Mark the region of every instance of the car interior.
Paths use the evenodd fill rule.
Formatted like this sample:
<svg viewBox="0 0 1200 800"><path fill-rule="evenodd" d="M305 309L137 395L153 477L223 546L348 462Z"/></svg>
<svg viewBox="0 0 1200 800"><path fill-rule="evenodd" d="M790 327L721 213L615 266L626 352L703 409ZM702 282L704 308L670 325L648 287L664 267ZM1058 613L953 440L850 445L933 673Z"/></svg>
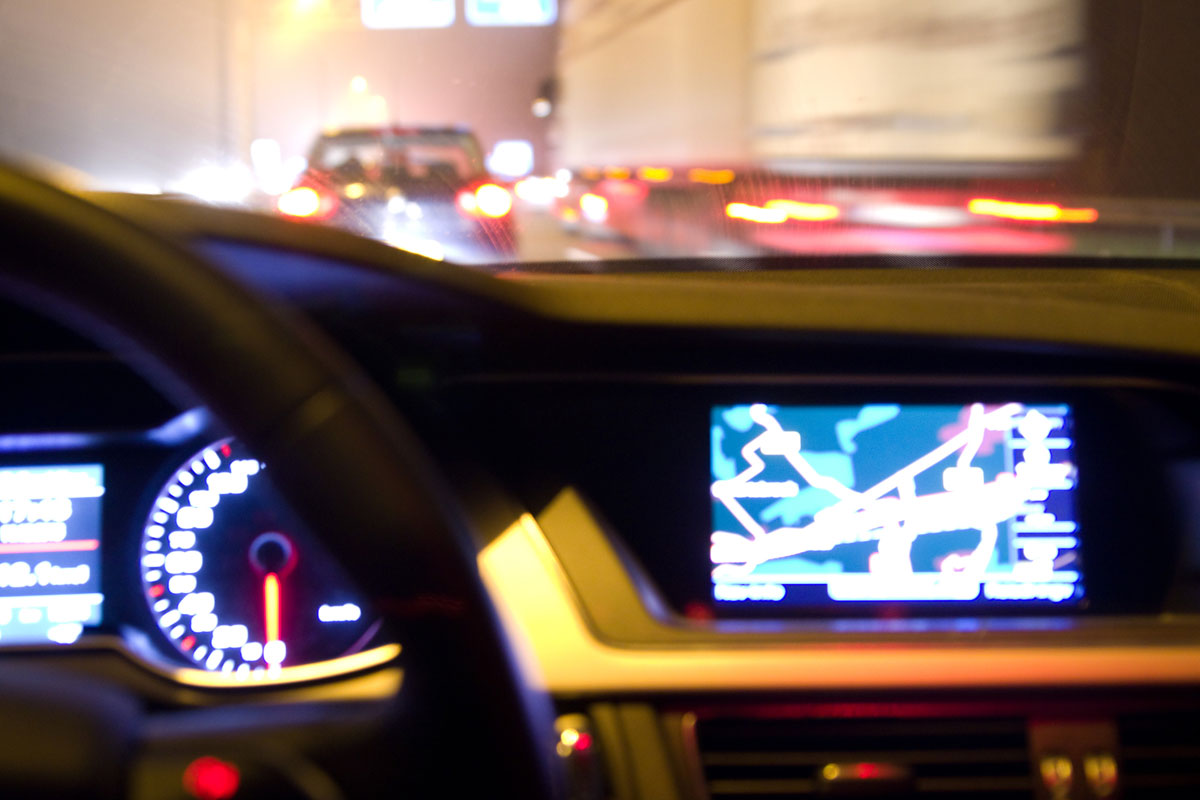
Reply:
<svg viewBox="0 0 1200 800"><path fill-rule="evenodd" d="M971 180L865 171L842 183L717 162L597 159L567 164L571 186L541 207L482 178L443 204L487 261L468 268L446 253L315 223L276 206L290 182L257 209L76 186L26 160L0 156L0 789L3 797L169 800L516 797L532 800L770 800L827 797L1081 800L1198 797L1200 786L1200 236L1196 157L1190 28L1170 21L1193 2L1097 3L1087 36L1110 42L1132 69L1101 58L1094 71L1113 94L1094 115L1100 144L1070 168L1109 183L1079 199L1060 186L1004 179L1005 193L979 194ZM622 100L587 58L626 34L657 54L671 49L637 25L688 7L684 1L630 4L563 0L562 24L601 100ZM953 124L908 112L847 118L869 140L936 138ZM519 113L556 125L571 84L546 43L546 64ZM949 193L966 191L987 213L961 205L928 229L850 219L853 202L931 219ZM773 5L832 25L834 44L874 56L828 2ZM759 33L802 41L748 60L768 74L786 57L809 58L825 45L763 23ZM283 36L271 44L309 84L321 61ZM938 232L1008 250L932 251L907 245ZM335 3L362 32L400 3ZM901 24L898 35L959 47L962 19L943 30ZM742 89L706 55L696 73L740 99ZM588 122L609 113L602 101L577 116L575 135L609 146ZM437 64L461 62L480 30L443 25L462 39ZM640 149L644 119L612 114L615 130ZM301 2L284 8L296 42L312 22ZM691 74L648 75L619 63L634 89ZM535 228L563 259L527 258ZM370 200L421 218L396 188ZM1021 96L1022 125L1054 115ZM370 125L452 125L447 118L375 120ZM0 59L41 53L11 36ZM449 186L452 164L434 160L429 181ZM358 42L337 27L329 46L343 55ZM502 74L504 59L487 57L470 75ZM429 3L439 13L502 3ZM703 227L696 253L669 250ZM259 91L283 108L303 95ZM694 119L672 104L664 125ZM504 202L489 214L481 187Z"/></svg>
<svg viewBox="0 0 1200 800"><path fill-rule="evenodd" d="M1196 416L1197 274L1188 268L1068 260L876 258L733 261L690 271L631 261L620 274L586 275L530 271L498 277L419 258L343 232L157 198L71 194L11 169L0 178L5 239L5 465L102 464L105 488L96 561L104 610L70 644L14 644L3 651L6 720L0 775L11 796L252 797L481 796L659 798L808 796L1057 797L1182 797L1200 781L1195 715L1200 418ZM977 401L1071 407L1084 594L1067 603L953 606L879 601L855 610L713 603L707 546L711 409L752 402L776 408L878 403L959 404ZM293 538L300 557L336 563L345 572L313 579L347 589L375 625L351 648L315 641L328 634L283 617L296 665L200 670L147 601L153 523L171 501L161 488L189 459L228 456L231 440L259 459L275 491L258 501L303 520ZM232 567L209 587L236 595L244 571ZM232 530L202 546L207 560L237 540ZM302 601L283 574L282 604Z"/></svg>

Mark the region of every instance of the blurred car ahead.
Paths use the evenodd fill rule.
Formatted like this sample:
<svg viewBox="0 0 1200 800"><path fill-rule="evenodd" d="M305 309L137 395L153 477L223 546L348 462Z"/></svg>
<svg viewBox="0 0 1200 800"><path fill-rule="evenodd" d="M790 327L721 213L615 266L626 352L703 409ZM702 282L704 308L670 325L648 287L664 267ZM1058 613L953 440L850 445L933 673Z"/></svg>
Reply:
<svg viewBox="0 0 1200 800"><path fill-rule="evenodd" d="M432 258L474 263L504 260L515 252L515 227L512 220L513 198L509 190L494 181L485 169L480 145L472 132L458 128L408 127L383 127L332 131L319 136L311 151L307 169L293 188L279 197L276 208L286 217L335 225Z"/></svg>

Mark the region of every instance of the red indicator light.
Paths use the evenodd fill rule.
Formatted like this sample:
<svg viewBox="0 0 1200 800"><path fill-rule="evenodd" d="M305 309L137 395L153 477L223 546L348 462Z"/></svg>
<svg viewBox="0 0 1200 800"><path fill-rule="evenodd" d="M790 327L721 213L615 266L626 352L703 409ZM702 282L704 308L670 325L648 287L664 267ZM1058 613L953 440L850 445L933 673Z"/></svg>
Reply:
<svg viewBox="0 0 1200 800"><path fill-rule="evenodd" d="M574 751L579 752L583 752L589 750L593 744L593 739L590 733L584 732L580 732L578 737L573 747Z"/></svg>
<svg viewBox="0 0 1200 800"><path fill-rule="evenodd" d="M911 779L911 773L907 767L891 763L875 762L859 762L855 763L829 763L823 767L820 774L824 781L846 785L852 785L852 781L876 781L892 783L904 782Z"/></svg>
<svg viewBox="0 0 1200 800"><path fill-rule="evenodd" d="M161 597L165 591L164 586L160 584L149 586L148 593L151 597L156 598Z"/></svg>
<svg viewBox="0 0 1200 800"><path fill-rule="evenodd" d="M220 446L220 451L221 455L227 458L231 455L231 446L227 443Z"/></svg>
<svg viewBox="0 0 1200 800"><path fill-rule="evenodd" d="M182 782L184 790L190 795L198 800L227 800L236 794L240 783L240 772L234 764L209 756L205 756L197 759L187 766L183 774Z"/></svg>
<svg viewBox="0 0 1200 800"><path fill-rule="evenodd" d="M196 640L194 636L188 635L181 640L180 645L181 649L185 651L190 651L195 646Z"/></svg>

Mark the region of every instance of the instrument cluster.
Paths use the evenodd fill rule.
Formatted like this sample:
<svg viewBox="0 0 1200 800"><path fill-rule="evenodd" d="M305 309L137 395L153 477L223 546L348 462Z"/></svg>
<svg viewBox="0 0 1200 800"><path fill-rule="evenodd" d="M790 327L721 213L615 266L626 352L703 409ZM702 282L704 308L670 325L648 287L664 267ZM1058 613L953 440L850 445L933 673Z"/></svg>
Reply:
<svg viewBox="0 0 1200 800"><path fill-rule="evenodd" d="M284 677L291 668L330 664L387 645L378 617L349 577L271 485L271 468L235 438L223 434L204 411L195 409L153 430L131 432L27 434L13 439L0 455L0 646L47 647L112 642L134 658L178 674L204 672L226 677L229 683Z"/></svg>

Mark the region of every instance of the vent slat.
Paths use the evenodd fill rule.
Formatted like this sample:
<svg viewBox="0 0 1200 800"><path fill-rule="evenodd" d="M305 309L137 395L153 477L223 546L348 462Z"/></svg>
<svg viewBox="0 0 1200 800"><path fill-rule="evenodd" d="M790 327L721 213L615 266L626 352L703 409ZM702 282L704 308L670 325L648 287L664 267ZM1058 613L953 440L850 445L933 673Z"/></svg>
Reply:
<svg viewBox="0 0 1200 800"><path fill-rule="evenodd" d="M815 794L818 785L815 780L784 779L763 780L717 780L710 782L709 787L710 794L715 797L720 796L788 795L794 795Z"/></svg>
<svg viewBox="0 0 1200 800"><path fill-rule="evenodd" d="M820 771L824 765L869 762L900 767L910 773L912 796L952 800L977 796L994 800L1031 797L1036 783L1029 764L1026 719L896 719L842 718L832 719L730 718L699 720L696 730L700 761L710 796L716 800L771 800L825 796ZM1128 800L1200 796L1200 726L1192 726L1189 713L1129 715L1118 720L1120 746L1117 754L1123 795Z"/></svg>
<svg viewBox="0 0 1200 800"><path fill-rule="evenodd" d="M732 752L706 753L701 757L705 766L810 766L836 762L861 761L899 762L907 764L947 764L991 762L1028 764L1028 750L1014 748L1002 750L974 750L966 749L958 751L934 750L882 751L847 750L798 753L794 752Z"/></svg>
<svg viewBox="0 0 1200 800"><path fill-rule="evenodd" d="M1200 797L1200 731L1192 722L1191 714L1142 714L1127 716L1118 720L1118 729L1120 737L1120 764L1123 795L1127 800L1148 800L1152 798Z"/></svg>
<svg viewBox="0 0 1200 800"><path fill-rule="evenodd" d="M819 772L825 764L870 762L901 767L912 777L908 785L917 795L949 800L956 797L1027 798L1032 792L1025 720L1018 719L716 719L700 720L696 729L700 760L710 796L722 800L782 797L816 797L825 789Z"/></svg>
<svg viewBox="0 0 1200 800"><path fill-rule="evenodd" d="M817 789L817 782L813 780L795 779L741 779L737 780L715 780L710 782L710 791L714 796L723 795L813 794ZM967 779L933 778L917 780L915 784L917 792L939 793L944 792L995 792L1032 791L1033 785L1030 778L1011 777L1005 778Z"/></svg>
<svg viewBox="0 0 1200 800"><path fill-rule="evenodd" d="M915 783L917 793L966 792L1032 792L1033 788L1032 778L1027 777L981 777L964 779L960 778L932 778L918 779Z"/></svg>
<svg viewBox="0 0 1200 800"><path fill-rule="evenodd" d="M1129 776L1124 779L1124 787L1128 790L1140 788L1166 788L1186 786L1197 787L1197 773L1191 773L1150 775L1144 776Z"/></svg>
<svg viewBox="0 0 1200 800"><path fill-rule="evenodd" d="M1122 746L1122 752L1125 760L1140 759L1150 760L1163 759L1200 759L1200 746L1186 745L1138 746L1136 745Z"/></svg>

